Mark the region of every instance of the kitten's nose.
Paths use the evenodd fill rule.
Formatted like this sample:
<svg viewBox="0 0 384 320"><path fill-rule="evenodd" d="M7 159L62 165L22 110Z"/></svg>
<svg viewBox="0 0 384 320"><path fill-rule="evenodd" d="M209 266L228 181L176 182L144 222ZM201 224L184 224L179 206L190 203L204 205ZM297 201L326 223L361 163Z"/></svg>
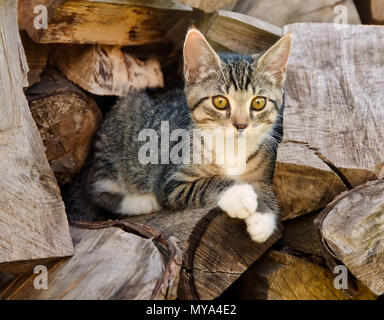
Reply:
<svg viewBox="0 0 384 320"><path fill-rule="evenodd" d="M237 122L233 123L233 124L237 129L238 130L242 130L248 127L248 123L235 123Z"/></svg>

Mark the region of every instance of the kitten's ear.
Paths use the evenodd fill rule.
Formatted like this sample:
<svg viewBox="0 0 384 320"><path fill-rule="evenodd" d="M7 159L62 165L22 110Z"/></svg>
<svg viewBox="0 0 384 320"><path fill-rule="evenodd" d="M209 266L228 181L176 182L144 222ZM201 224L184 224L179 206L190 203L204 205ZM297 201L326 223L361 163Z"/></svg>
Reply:
<svg viewBox="0 0 384 320"><path fill-rule="evenodd" d="M278 41L265 53L258 59L257 68L262 71L268 74L268 75L276 86L282 87L284 83L286 75L286 68L289 57L291 46L292 39L292 35L289 33L284 36Z"/></svg>
<svg viewBox="0 0 384 320"><path fill-rule="evenodd" d="M222 72L220 66L220 60L218 56L201 33L196 29L193 28L188 31L184 44L184 72L185 80L188 85L192 85L199 81L212 72L220 74Z"/></svg>

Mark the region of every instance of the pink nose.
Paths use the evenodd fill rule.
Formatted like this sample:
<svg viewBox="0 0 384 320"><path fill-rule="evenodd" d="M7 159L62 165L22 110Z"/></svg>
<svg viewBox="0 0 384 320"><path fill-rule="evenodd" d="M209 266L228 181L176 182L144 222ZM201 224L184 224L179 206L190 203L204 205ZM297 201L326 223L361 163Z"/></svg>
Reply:
<svg viewBox="0 0 384 320"><path fill-rule="evenodd" d="M242 124L238 123L233 123L233 124L237 129L238 130L242 130L248 127L248 124L246 123L240 123Z"/></svg>

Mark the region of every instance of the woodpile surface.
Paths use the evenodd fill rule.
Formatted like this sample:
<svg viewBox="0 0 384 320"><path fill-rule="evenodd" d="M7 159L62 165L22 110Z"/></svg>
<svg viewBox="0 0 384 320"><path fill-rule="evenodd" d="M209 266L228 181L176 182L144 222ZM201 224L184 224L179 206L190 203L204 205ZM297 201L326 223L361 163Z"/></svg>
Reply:
<svg viewBox="0 0 384 320"><path fill-rule="evenodd" d="M27 75L28 68L18 32L17 19L17 4L13 1L6 1L0 8L0 28L3 34L0 41L0 68L1 72L0 83L0 93L1 97L0 106L0 152L1 156L0 177L0 271L12 273L33 269L34 265L42 263L48 264L60 258L72 255L73 249L63 202L60 195L60 191L44 153L44 147L38 130L32 118L22 89L27 83Z"/></svg>
<svg viewBox="0 0 384 320"><path fill-rule="evenodd" d="M270 0L220 0L210 1L188 0L154 0L150 2L131 0L5 0L0 9L0 96L0 157L0 299L205 299L226 298L263 300L374 299L384 294L384 109L382 105L384 98L384 27L358 25L368 20L362 12L369 12L370 23L384 21L382 2L373 0L363 2L327 0L313 2ZM60 193L65 190L85 163L96 131L116 100L133 90L154 87L182 87L182 51L185 32L192 24L200 29L215 50L246 54L258 53L267 49L284 34L292 32L293 42L286 84L283 140L278 149L274 183L282 214L278 230L265 242L259 245L249 238L243 221L232 219L218 208L166 212L109 221L70 221L69 227ZM49 289L36 290L34 266L47 266L49 275ZM46 6L48 28L35 28L36 5ZM335 287L335 266L348 270L348 288ZM337 16L344 7L347 11L349 25L318 23L323 22L340 22ZM20 29L22 39L15 37Z"/></svg>

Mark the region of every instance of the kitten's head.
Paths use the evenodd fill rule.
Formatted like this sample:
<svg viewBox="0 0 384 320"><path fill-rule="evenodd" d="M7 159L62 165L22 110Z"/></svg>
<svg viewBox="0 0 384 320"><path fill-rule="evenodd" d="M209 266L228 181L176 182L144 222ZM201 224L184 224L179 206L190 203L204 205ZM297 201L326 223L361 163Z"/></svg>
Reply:
<svg viewBox="0 0 384 320"><path fill-rule="evenodd" d="M191 110L192 119L199 129L211 129L220 127L238 132L244 130L247 134L263 135L271 129L278 118L283 104L283 89L286 73L286 67L291 46L291 34L285 35L265 53L247 56L234 54L217 55L200 32L192 28L187 34L184 46L184 63L185 91L187 102Z"/></svg>

